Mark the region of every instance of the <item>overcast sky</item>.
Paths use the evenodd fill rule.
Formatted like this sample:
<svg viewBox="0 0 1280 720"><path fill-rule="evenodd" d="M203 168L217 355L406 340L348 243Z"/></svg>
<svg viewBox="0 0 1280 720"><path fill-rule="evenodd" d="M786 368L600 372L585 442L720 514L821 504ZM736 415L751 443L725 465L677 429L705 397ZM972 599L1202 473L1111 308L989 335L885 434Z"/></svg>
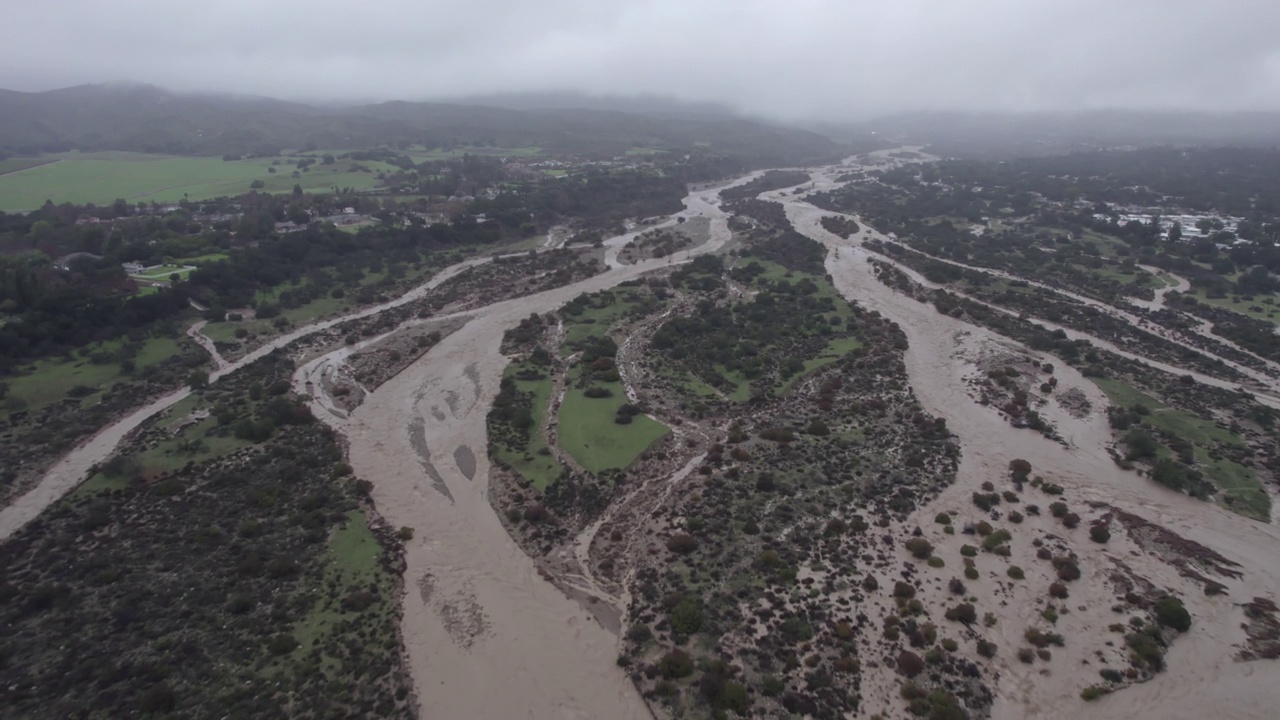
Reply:
<svg viewBox="0 0 1280 720"><path fill-rule="evenodd" d="M1043 110L1112 107L1200 109L1280 109L1280 0L1259 0L585 0L359 0L353 3L316 0L9 0L0 25L0 88L34 91L93 82L138 81L178 90L225 91L298 99L366 100L421 99L509 91L570 90L614 94L654 93L720 102L744 111L782 119L853 118L911 109Z"/></svg>

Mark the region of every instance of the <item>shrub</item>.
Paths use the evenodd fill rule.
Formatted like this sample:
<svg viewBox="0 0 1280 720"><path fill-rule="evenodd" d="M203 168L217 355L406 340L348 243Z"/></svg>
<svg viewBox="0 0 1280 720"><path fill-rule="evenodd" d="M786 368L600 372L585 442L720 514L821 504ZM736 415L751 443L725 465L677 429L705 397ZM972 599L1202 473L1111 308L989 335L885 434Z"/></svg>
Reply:
<svg viewBox="0 0 1280 720"><path fill-rule="evenodd" d="M998 648L996 644L984 639L979 639L977 643L977 651L980 656L989 659L994 657Z"/></svg>
<svg viewBox="0 0 1280 720"><path fill-rule="evenodd" d="M1011 540L1011 534L1006 530L1002 528L993 532L985 537L982 544L983 549L989 552L994 550L998 547Z"/></svg>
<svg viewBox="0 0 1280 720"><path fill-rule="evenodd" d="M780 678L770 675L763 677L761 685L761 693L767 697L773 697L778 695L786 688L784 683Z"/></svg>
<svg viewBox="0 0 1280 720"><path fill-rule="evenodd" d="M1104 544L1108 542L1111 535L1109 530L1106 525L1093 525L1090 530L1090 538L1097 543Z"/></svg>
<svg viewBox="0 0 1280 720"><path fill-rule="evenodd" d="M1054 502L1049 506L1050 508L1051 515L1056 518L1061 518L1067 514L1068 508L1066 504L1061 502Z"/></svg>
<svg viewBox="0 0 1280 720"><path fill-rule="evenodd" d="M1013 476L1025 478L1029 475L1032 470L1031 464L1025 459L1018 458L1010 461L1009 466L1010 471Z"/></svg>
<svg viewBox="0 0 1280 720"><path fill-rule="evenodd" d="M925 668L925 664L920 656L908 650L902 650L898 656L897 661L897 669L899 673L909 678L913 678L921 673Z"/></svg>
<svg viewBox="0 0 1280 720"><path fill-rule="evenodd" d="M1019 649L1017 653L1017 656L1020 661L1026 664L1030 664L1034 662L1035 654L1033 649L1024 647Z"/></svg>
<svg viewBox="0 0 1280 720"><path fill-rule="evenodd" d="M667 546L669 550L678 554L686 555L694 551L698 546L698 541L691 535L682 532L672 535L667 542Z"/></svg>
<svg viewBox="0 0 1280 720"><path fill-rule="evenodd" d="M934 556L927 559L927 564L932 568L941 568L945 566L945 561L940 557Z"/></svg>
<svg viewBox="0 0 1280 720"><path fill-rule="evenodd" d="M1062 582L1054 582L1050 584L1048 591L1049 595L1058 599L1066 599L1069 595L1067 588Z"/></svg>
<svg viewBox="0 0 1280 720"><path fill-rule="evenodd" d="M1099 671L1101 677L1108 682L1113 683L1120 683L1124 681L1124 676L1122 672L1111 668L1104 668Z"/></svg>
<svg viewBox="0 0 1280 720"><path fill-rule="evenodd" d="M281 633L272 636L269 640L267 645L269 652L273 655L284 655L290 653L298 647L300 643L290 634Z"/></svg>
<svg viewBox="0 0 1280 720"><path fill-rule="evenodd" d="M976 580L980 577L979 573L975 567L966 567L964 573L966 578L970 580Z"/></svg>
<svg viewBox="0 0 1280 720"><path fill-rule="evenodd" d="M945 613L945 618L950 621L961 622L965 624L971 624L977 620L976 610L972 604L968 603L962 603L948 609Z"/></svg>
<svg viewBox="0 0 1280 720"><path fill-rule="evenodd" d="M990 493L981 493L975 492L972 496L972 500L974 505L984 512L989 511L995 506L1000 503L1000 496L994 492Z"/></svg>
<svg viewBox="0 0 1280 720"><path fill-rule="evenodd" d="M943 525L947 525L951 523L951 518L949 514L945 513L938 513L935 518L935 523Z"/></svg>
<svg viewBox="0 0 1280 720"><path fill-rule="evenodd" d="M407 526L403 526L397 531L396 536L400 541L405 542L411 540L414 536L414 532L413 528Z"/></svg>
<svg viewBox="0 0 1280 720"><path fill-rule="evenodd" d="M686 652L678 648L674 648L663 656L658 663L658 670L665 679L676 679L689 676L693 673L694 665L692 657Z"/></svg>
<svg viewBox="0 0 1280 720"><path fill-rule="evenodd" d="M1062 522L1065 527L1069 529L1074 529L1079 525L1080 519L1079 515L1073 512L1067 512L1062 518Z"/></svg>
<svg viewBox="0 0 1280 720"><path fill-rule="evenodd" d="M915 597L916 593L916 588L911 584L901 581L897 581L894 586L893 597L901 599L910 599Z"/></svg>
<svg viewBox="0 0 1280 720"><path fill-rule="evenodd" d="M915 537L906 541L905 546L907 550L911 552L914 557L918 559L927 559L932 555L933 549L933 545L923 538Z"/></svg>
<svg viewBox="0 0 1280 720"><path fill-rule="evenodd" d="M1011 578L1017 580L1021 580L1025 578L1024 571L1018 566L1010 566L1007 571L1007 575Z"/></svg>
<svg viewBox="0 0 1280 720"><path fill-rule="evenodd" d="M1088 701L1093 701L1106 694L1109 691L1103 687L1094 685L1086 687L1082 690L1080 695L1083 700Z"/></svg>
<svg viewBox="0 0 1280 720"><path fill-rule="evenodd" d="M966 588L963 582L958 578L952 578L949 582L949 589L952 594L958 595L962 595L966 592Z"/></svg>
<svg viewBox="0 0 1280 720"><path fill-rule="evenodd" d="M702 628L704 621L703 611L696 600L691 598L684 598L672 609L670 618L673 631L680 635L690 635L696 633Z"/></svg>
<svg viewBox="0 0 1280 720"><path fill-rule="evenodd" d="M1028 628L1024 633L1024 638L1032 645L1037 648L1044 648L1050 645L1054 645L1059 647L1063 647L1065 643L1064 639L1061 635L1054 633L1047 633L1035 628Z"/></svg>
<svg viewBox="0 0 1280 720"><path fill-rule="evenodd" d="M962 556L967 557L975 557L977 554L977 547L970 545L966 544L961 547L960 552Z"/></svg>
<svg viewBox="0 0 1280 720"><path fill-rule="evenodd" d="M1155 602L1154 609L1157 622L1161 625L1182 632L1188 631L1192 623L1191 617L1180 599L1170 595L1166 595Z"/></svg>

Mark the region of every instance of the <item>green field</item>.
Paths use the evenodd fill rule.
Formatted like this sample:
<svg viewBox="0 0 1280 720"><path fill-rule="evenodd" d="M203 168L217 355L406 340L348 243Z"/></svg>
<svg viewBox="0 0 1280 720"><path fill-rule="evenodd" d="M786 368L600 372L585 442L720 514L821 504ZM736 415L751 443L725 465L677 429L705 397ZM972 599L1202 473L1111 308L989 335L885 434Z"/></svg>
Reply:
<svg viewBox="0 0 1280 720"><path fill-rule="evenodd" d="M94 363L87 358L88 353L99 351L112 354L120 349L121 341L89 345L80 352L81 356L72 360L48 359L35 362L33 370L8 379L10 387L9 395L19 398L33 411L66 398L73 387L83 386L100 391L112 382L125 377L118 362ZM178 340L174 338L148 338L134 359L136 372L168 359L178 352ZM97 392L86 397L86 402L91 402Z"/></svg>
<svg viewBox="0 0 1280 720"><path fill-rule="evenodd" d="M613 422L618 408L627 401L621 382L596 384L612 391L613 397L595 399L586 397L582 389L570 388L559 411L559 445L588 470L597 473L607 469L628 467L651 445L669 432L667 427L643 415L634 416L632 424L622 425Z"/></svg>
<svg viewBox="0 0 1280 720"><path fill-rule="evenodd" d="M36 158L9 158L0 161L0 175L18 172L50 162L48 159Z"/></svg>
<svg viewBox="0 0 1280 720"><path fill-rule="evenodd" d="M209 253L198 256L182 258L177 259L176 262L186 265L190 265L199 266L229 259L230 255L226 253Z"/></svg>
<svg viewBox="0 0 1280 720"><path fill-rule="evenodd" d="M77 153L73 152L34 158L18 158L5 161L17 170L21 163L56 161L9 174L0 174L0 211L31 210L38 208L46 201L107 205L121 198L131 201L177 202L185 197L194 200L247 193L253 180L262 180L265 192L290 192L296 183L306 191L331 191L334 186L369 190L376 185L376 173L390 168L386 163L363 161L358 163L372 172L350 172L353 161L341 160L331 165L315 164L296 179L290 176L295 169L296 158L259 158L227 162L218 157L191 157L122 152ZM273 161L279 161L274 174L269 172Z"/></svg>

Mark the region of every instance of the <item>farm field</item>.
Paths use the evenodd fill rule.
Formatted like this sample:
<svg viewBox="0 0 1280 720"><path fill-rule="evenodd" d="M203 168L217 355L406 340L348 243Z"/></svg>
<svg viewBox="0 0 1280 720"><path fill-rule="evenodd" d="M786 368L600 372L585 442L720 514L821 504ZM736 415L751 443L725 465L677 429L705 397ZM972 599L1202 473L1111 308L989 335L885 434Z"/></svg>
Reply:
<svg viewBox="0 0 1280 720"><path fill-rule="evenodd" d="M612 396L607 398L588 398L582 389L572 388L567 392L559 414L559 436L561 446L589 471L599 472L608 468L627 468L651 445L668 432L667 427L643 415L637 415L629 425L621 425L613 422L618 410L627 400L621 383L599 383L612 392Z"/></svg>
<svg viewBox="0 0 1280 720"><path fill-rule="evenodd" d="M66 202L107 205L118 199L133 201L177 202L185 198L199 200L248 192L253 181L262 180L264 192L289 192L298 183L306 192L331 191L335 186L369 190L376 185L376 174L388 168L384 163L342 161L329 165L317 164L293 179L294 158L258 158L227 162L218 157L187 157L125 152L77 153L73 152L34 158L16 158L4 161L10 174L0 174L0 211L21 211L39 208L47 199L59 204ZM24 162L29 165L36 162L47 163L16 172ZM350 171L355 164L369 168L370 172ZM269 173L273 160L280 160L275 173Z"/></svg>

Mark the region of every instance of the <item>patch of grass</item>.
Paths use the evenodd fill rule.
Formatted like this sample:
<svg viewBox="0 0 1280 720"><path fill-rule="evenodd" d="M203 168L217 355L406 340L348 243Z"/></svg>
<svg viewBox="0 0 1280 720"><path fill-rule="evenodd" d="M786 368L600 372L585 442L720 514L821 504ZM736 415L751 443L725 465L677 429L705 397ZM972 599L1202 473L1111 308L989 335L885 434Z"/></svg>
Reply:
<svg viewBox="0 0 1280 720"><path fill-rule="evenodd" d="M582 388L569 388L559 412L559 442L562 448L573 456L583 467L592 472L599 472L606 469L628 467L650 446L669 432L667 427L643 415L636 415L630 424L622 425L613 422L619 408L626 402L623 385L618 383L597 383L613 392L612 397L595 399L586 397Z"/></svg>
<svg viewBox="0 0 1280 720"><path fill-rule="evenodd" d="M546 416L554 381L549 377L539 380L523 380L515 379L516 374L523 370L541 369L528 364L514 364L507 367L505 375L514 379L518 390L532 394L532 413L534 425L529 432L529 441L523 452L513 451L501 443L494 443L495 456L517 471L540 491L544 490L560 476L563 468L551 453L545 439Z"/></svg>
<svg viewBox="0 0 1280 720"><path fill-rule="evenodd" d="M1172 408L1120 381L1108 378L1091 378L1096 385L1106 393L1113 404L1128 407L1140 403L1153 411L1143 419L1152 426L1180 437L1197 445L1208 446L1218 442L1239 446L1243 444L1243 440L1238 436L1212 422Z"/></svg>
<svg viewBox="0 0 1280 720"><path fill-rule="evenodd" d="M126 377L117 361L96 365L80 352L101 352L113 355L119 351L124 342L118 340L92 344L77 352L75 359L54 358L37 361L32 371L7 379L10 386L10 394L24 400L31 411L66 398L73 387L84 386L101 390L113 381ZM179 352L179 341L173 337L147 338L135 357L135 373L172 357Z"/></svg>
<svg viewBox="0 0 1280 720"><path fill-rule="evenodd" d="M376 589L373 604L362 613L383 616L392 613L393 589L390 574L379 572L378 559L382 551L368 524L366 514L360 510L347 511L347 523L331 534L325 552L320 561L323 565L324 579L317 588L336 587L338 592L319 597L305 618L294 627L294 636L300 645L294 656L309 654L314 647L323 646L326 635L341 633L339 625L354 615L343 610L342 603L351 593ZM339 660L326 655L322 661L322 667L327 673L338 669Z"/></svg>
<svg viewBox="0 0 1280 720"><path fill-rule="evenodd" d="M250 441L238 439L228 432L224 434L217 433L217 420L210 416L184 429L180 435L164 441L150 448L139 458L146 472L162 471L171 472L180 468L190 462L200 462L225 455L252 444ZM174 418L174 424L182 421L186 416Z"/></svg>
<svg viewBox="0 0 1280 720"><path fill-rule="evenodd" d="M1242 515L1266 522L1270 517L1271 502L1269 496L1251 469L1227 459L1210 457L1210 449L1219 443L1237 446L1243 445L1243 439L1211 422L1182 411L1175 410L1122 382L1105 378L1092 378L1114 404L1127 407L1140 403L1151 409L1151 413L1142 419L1145 423L1191 442L1195 447L1197 465L1204 475L1219 491L1217 501L1225 507ZM1157 459L1173 458L1173 452L1162 445L1157 450Z"/></svg>
<svg viewBox="0 0 1280 720"><path fill-rule="evenodd" d="M1266 523L1270 518L1271 502L1269 496L1251 469L1224 458L1218 459L1207 459L1201 465L1204 474L1220 491L1217 500L1225 507L1235 512Z"/></svg>
<svg viewBox="0 0 1280 720"><path fill-rule="evenodd" d="M588 307L584 308L581 314L574 317L566 323L566 331L565 340L562 346L562 352L566 355L572 354L577 346L591 336L604 336L610 326L616 322L634 306L620 299L615 302L602 308Z"/></svg>
<svg viewBox="0 0 1280 720"><path fill-rule="evenodd" d="M216 253L208 253L197 256L177 259L177 262L186 265L193 265L198 266L226 260L231 256L227 253L214 252Z"/></svg>
<svg viewBox="0 0 1280 720"><path fill-rule="evenodd" d="M175 274L184 279L193 272L193 268L180 265L161 265L150 268L147 268L143 271L132 276L132 277L149 280L168 281L171 275Z"/></svg>
<svg viewBox="0 0 1280 720"><path fill-rule="evenodd" d="M113 490L125 490L130 484L130 479L122 475L112 476L99 472L92 476L75 489L67 498L71 500Z"/></svg>
<svg viewBox="0 0 1280 720"><path fill-rule="evenodd" d="M803 371L789 378L778 387L775 394L782 395L796 382L813 372L836 362L850 352L863 346L857 338L846 337L832 339L817 357L805 361Z"/></svg>
<svg viewBox="0 0 1280 720"><path fill-rule="evenodd" d="M1251 301L1241 299L1237 301L1236 296L1230 296L1223 298L1208 298L1203 291L1188 293L1197 299L1199 303L1231 311L1253 318L1273 323L1280 323L1280 309L1277 304L1269 305L1264 304L1260 296ZM1262 308L1261 312L1250 309L1254 307ZM1272 302L1277 303L1277 299L1273 297Z"/></svg>

